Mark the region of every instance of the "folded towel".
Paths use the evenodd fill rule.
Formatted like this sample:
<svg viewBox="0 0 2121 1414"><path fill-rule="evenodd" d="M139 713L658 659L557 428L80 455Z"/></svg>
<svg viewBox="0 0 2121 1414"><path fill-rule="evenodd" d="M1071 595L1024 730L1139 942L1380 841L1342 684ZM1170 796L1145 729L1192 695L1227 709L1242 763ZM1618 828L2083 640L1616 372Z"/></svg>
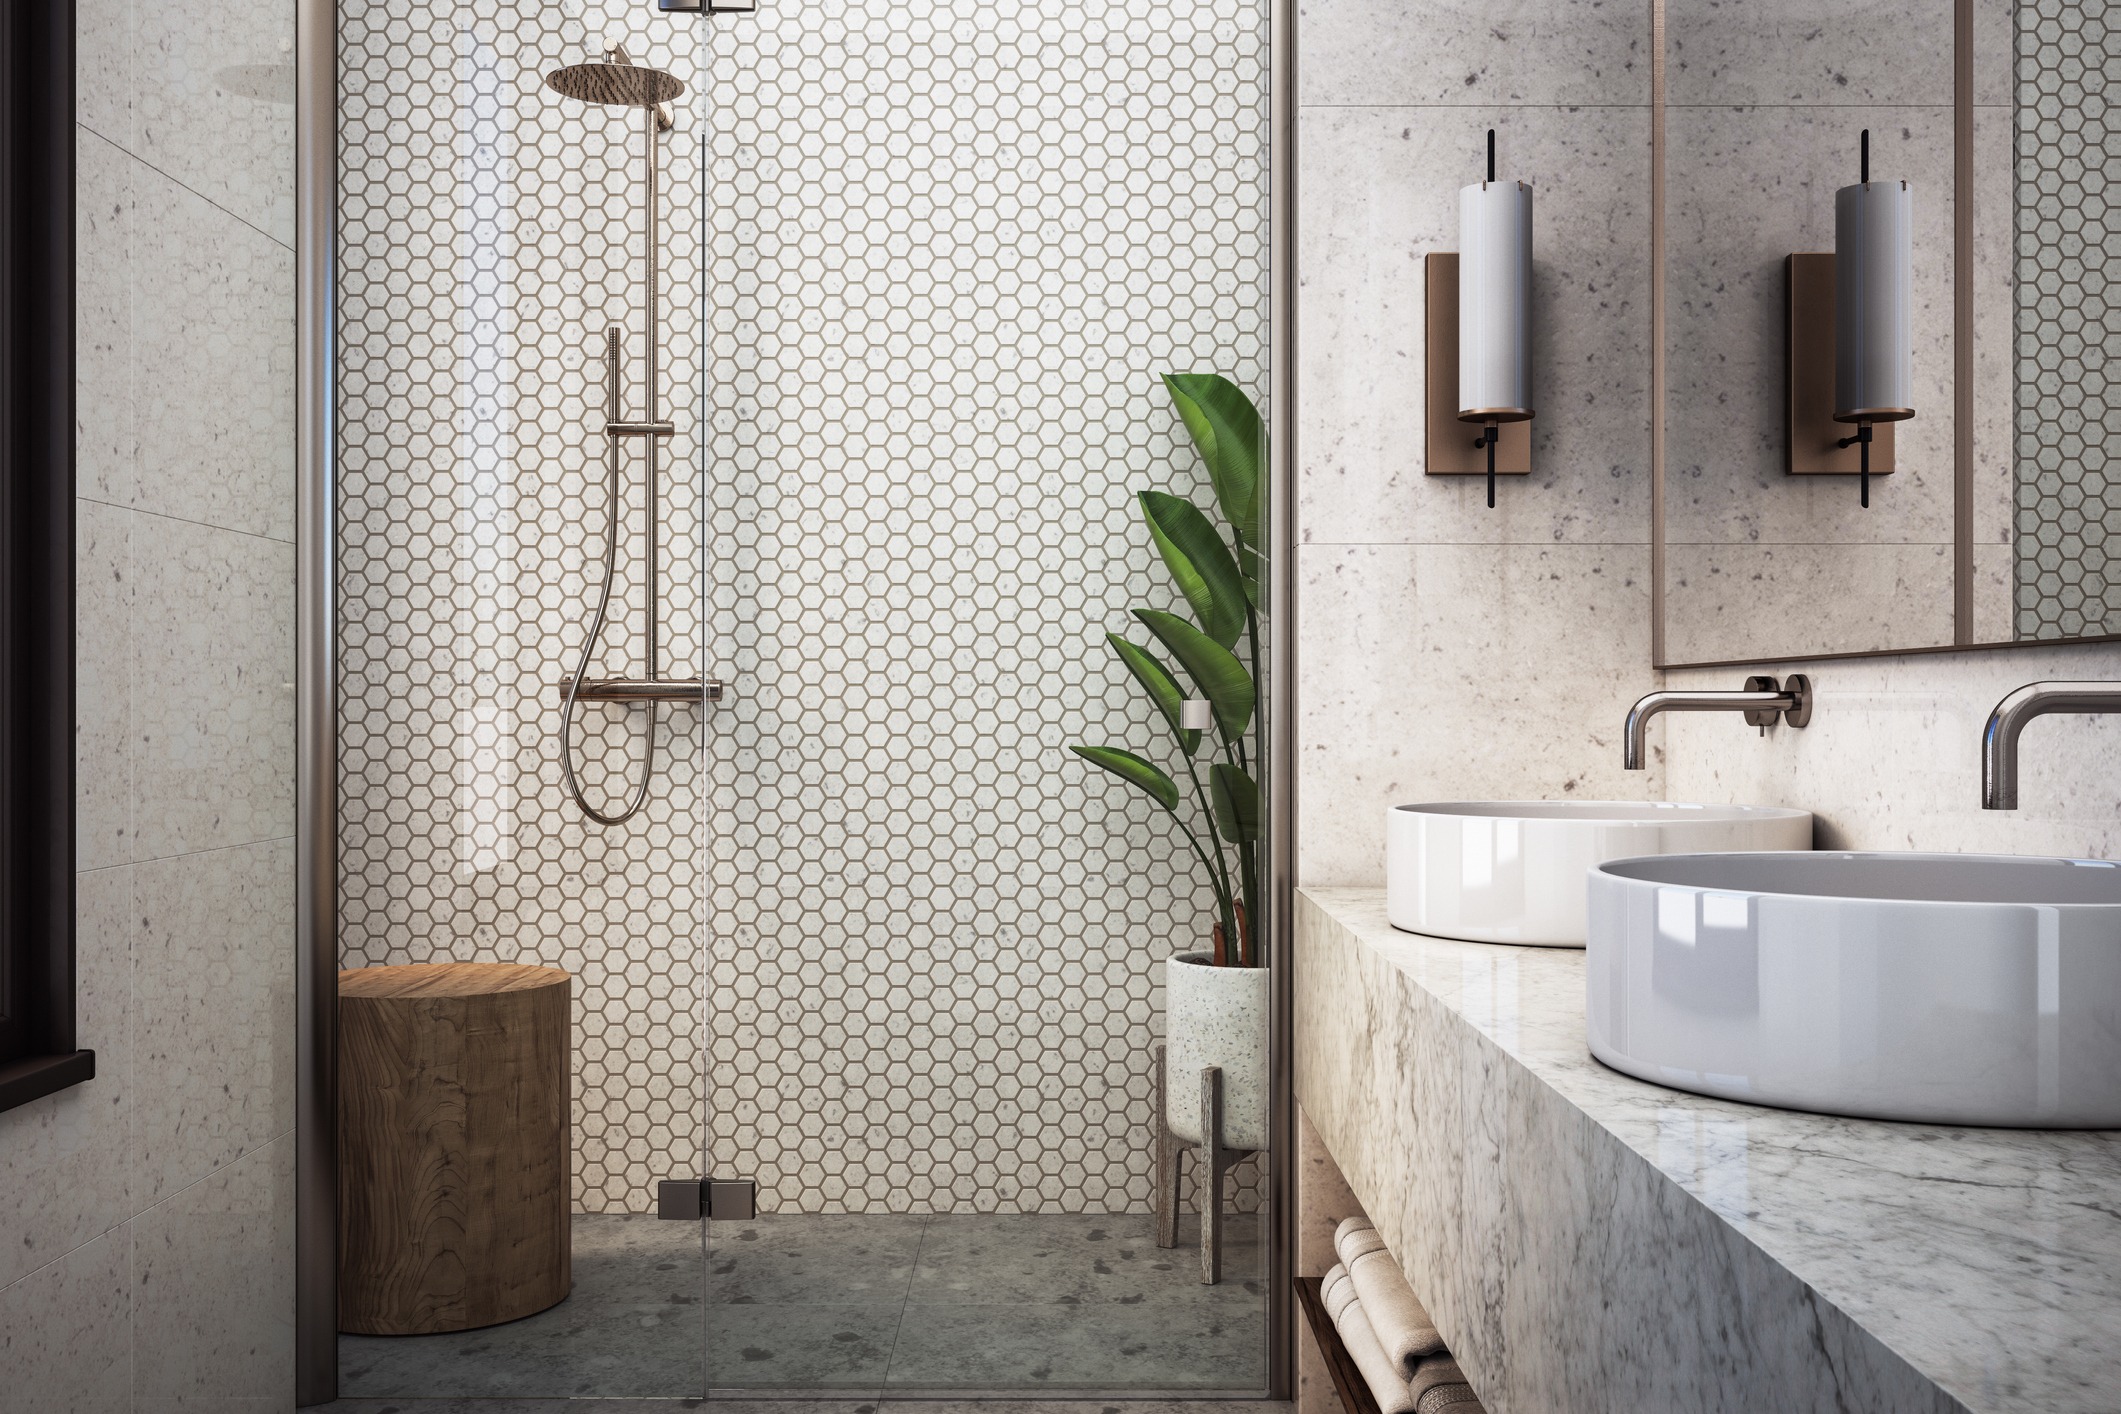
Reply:
<svg viewBox="0 0 2121 1414"><path fill-rule="evenodd" d="M1422 1360L1409 1386L1414 1402L1414 1414L1483 1414L1483 1408L1456 1361L1447 1355L1435 1355Z"/></svg>
<svg viewBox="0 0 2121 1414"><path fill-rule="evenodd" d="M1412 1390L1396 1364L1385 1353L1365 1317L1346 1268L1336 1265L1321 1282L1321 1296L1342 1342L1371 1391L1382 1414L1417 1414L1417 1403Z"/></svg>
<svg viewBox="0 0 2121 1414"><path fill-rule="evenodd" d="M1445 1343L1377 1232L1365 1219L1351 1218L1343 1221L1336 1232L1336 1247L1373 1332L1387 1356L1395 1362L1404 1377L1412 1380L1421 1361L1446 1353Z"/></svg>

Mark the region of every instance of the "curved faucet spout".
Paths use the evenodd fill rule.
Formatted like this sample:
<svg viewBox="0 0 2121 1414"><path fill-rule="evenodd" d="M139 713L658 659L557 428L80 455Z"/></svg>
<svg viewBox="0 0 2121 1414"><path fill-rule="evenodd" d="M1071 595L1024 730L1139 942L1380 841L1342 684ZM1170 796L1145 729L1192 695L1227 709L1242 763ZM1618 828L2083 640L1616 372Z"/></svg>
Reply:
<svg viewBox="0 0 2121 1414"><path fill-rule="evenodd" d="M1982 745L1982 807L1993 811L2018 808L2018 742L2025 725L2037 717L2054 713L2099 714L2121 713L2121 682L2081 681L2048 681L2025 684L2005 696L1994 708L1984 730Z"/></svg>
<svg viewBox="0 0 2121 1414"><path fill-rule="evenodd" d="M1662 713L1677 711L1743 711L1749 724L1765 726L1780 718L1794 728L1808 724L1810 713L1810 684L1803 675L1793 675L1785 686L1769 676L1748 677L1744 691L1655 691L1639 699L1627 714L1624 736L1624 770L1645 769L1647 732L1650 721Z"/></svg>

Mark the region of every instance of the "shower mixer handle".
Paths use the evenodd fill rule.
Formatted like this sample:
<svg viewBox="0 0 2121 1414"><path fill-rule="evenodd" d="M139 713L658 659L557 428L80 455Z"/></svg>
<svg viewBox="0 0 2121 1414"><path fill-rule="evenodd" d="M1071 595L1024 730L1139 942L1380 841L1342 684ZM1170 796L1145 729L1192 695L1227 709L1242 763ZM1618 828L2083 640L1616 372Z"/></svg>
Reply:
<svg viewBox="0 0 2121 1414"><path fill-rule="evenodd" d="M727 689L723 681L715 679L670 680L666 679L590 679L584 678L575 694L578 701L631 702L656 702L660 701L717 703L725 700ZM563 702L575 681L571 678L562 678L555 689Z"/></svg>
<svg viewBox="0 0 2121 1414"><path fill-rule="evenodd" d="M676 429L672 421L641 421L607 420L604 429L607 435L614 437L670 437L675 435Z"/></svg>

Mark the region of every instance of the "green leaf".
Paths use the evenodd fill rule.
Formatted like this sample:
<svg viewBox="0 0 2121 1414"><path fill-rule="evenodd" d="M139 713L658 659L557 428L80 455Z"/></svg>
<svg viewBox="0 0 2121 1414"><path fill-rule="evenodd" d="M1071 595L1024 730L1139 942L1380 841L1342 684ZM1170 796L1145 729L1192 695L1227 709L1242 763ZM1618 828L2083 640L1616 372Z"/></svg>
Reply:
<svg viewBox="0 0 2121 1414"><path fill-rule="evenodd" d="M1201 736L1199 729L1188 730L1182 726L1182 707L1184 695L1175 679L1159 660L1143 648L1115 634L1107 633L1108 642L1135 678L1147 691L1179 740L1182 751L1190 759L1197 751Z"/></svg>
<svg viewBox="0 0 2121 1414"><path fill-rule="evenodd" d="M1172 575L1207 635L1227 649L1245 629L1245 586L1222 538L1193 502L1158 491L1141 492L1142 519L1149 523L1149 535Z"/></svg>
<svg viewBox="0 0 2121 1414"><path fill-rule="evenodd" d="M1224 840L1233 843L1247 843L1257 841L1260 831L1260 803L1257 785L1246 772L1229 763L1217 763L1211 771L1211 804L1218 832Z"/></svg>
<svg viewBox="0 0 2121 1414"><path fill-rule="evenodd" d="M1261 543L1259 499L1263 465L1262 423L1255 406L1240 388L1219 374L1167 374L1163 378L1176 408L1206 463L1222 512L1234 528L1241 543L1257 547Z"/></svg>
<svg viewBox="0 0 2121 1414"><path fill-rule="evenodd" d="M1138 788L1153 798L1167 810L1174 810L1179 797L1179 789L1173 780L1153 764L1130 752L1116 748L1078 745L1070 745L1070 750Z"/></svg>
<svg viewBox="0 0 2121 1414"><path fill-rule="evenodd" d="M1211 705L1225 740L1233 741L1242 736L1250 722L1253 705L1253 682L1241 662L1227 649L1175 614L1137 608L1133 613L1176 658Z"/></svg>

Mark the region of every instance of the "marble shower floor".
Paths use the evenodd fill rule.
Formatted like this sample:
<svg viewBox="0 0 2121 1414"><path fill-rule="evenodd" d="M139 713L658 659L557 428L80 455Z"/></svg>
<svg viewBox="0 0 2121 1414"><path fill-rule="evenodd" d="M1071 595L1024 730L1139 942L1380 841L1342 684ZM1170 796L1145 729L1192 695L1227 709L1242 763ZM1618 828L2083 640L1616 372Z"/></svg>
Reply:
<svg viewBox="0 0 2121 1414"><path fill-rule="evenodd" d="M510 1324L447 1336L339 1338L343 1399L697 1397L704 1389L828 1393L867 1398L923 1392L1244 1392L1265 1385L1265 1284L1254 1216L1227 1217L1223 1282L1212 1288L1199 1283L1195 1220L1184 1219L1178 1248L1156 1248L1149 1215L768 1216L751 1223L712 1223L703 1264L700 1227L642 1216L577 1215L574 1220L574 1290L558 1307Z"/></svg>

